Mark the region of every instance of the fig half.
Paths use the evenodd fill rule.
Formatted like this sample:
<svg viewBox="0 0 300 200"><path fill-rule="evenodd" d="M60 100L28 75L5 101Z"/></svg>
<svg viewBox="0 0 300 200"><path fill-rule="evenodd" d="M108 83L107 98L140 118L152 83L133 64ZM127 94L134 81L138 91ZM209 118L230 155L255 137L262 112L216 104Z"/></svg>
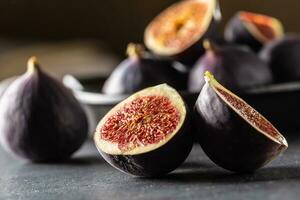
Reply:
<svg viewBox="0 0 300 200"><path fill-rule="evenodd" d="M190 152L193 144L193 136L190 132L190 121L188 111L183 100L176 90L165 84L163 84L142 90L134 94L119 104L106 114L106 115L99 123L94 138L95 143L100 153L107 162L121 171L131 175L149 177L160 176L170 172L177 168L186 159Z"/></svg>
<svg viewBox="0 0 300 200"><path fill-rule="evenodd" d="M195 65L192 69L190 73L188 83L188 87L189 91L194 92L200 92L203 87L205 83L204 74L207 70L212 72L220 82L222 84L229 89L239 93L245 92L247 89L272 83L273 79L271 70L267 64L261 60L251 51L247 48L241 46L229 45L220 46L208 40L205 40L203 45L206 49L206 53L197 61Z"/></svg>
<svg viewBox="0 0 300 200"><path fill-rule="evenodd" d="M186 67L178 62L173 61L168 59L159 59L148 53L144 49L141 45L130 43L127 49L128 58L121 62L106 81L102 89L103 93L112 95L123 94L131 94L145 88L159 84L166 83L175 88L179 90L186 90L187 86L188 71Z"/></svg>
<svg viewBox="0 0 300 200"><path fill-rule="evenodd" d="M182 62L185 64L193 64L203 51L201 40L205 38L215 37L216 33L216 25L219 20L220 22L221 16L217 0L186 0L175 3L159 14L146 28L144 36L144 40L147 47L156 54L163 57L169 57Z"/></svg>
<svg viewBox="0 0 300 200"><path fill-rule="evenodd" d="M225 28L225 39L230 42L240 44L247 45L255 51L259 51L263 45L269 42L279 38L283 37L284 31L282 23L276 18L260 14L249 12L244 11L240 11L231 19Z"/></svg>
<svg viewBox="0 0 300 200"><path fill-rule="evenodd" d="M35 57L28 60L28 69L26 73L15 80L5 91L0 100L0 142L6 150L23 159L36 162L52 162L61 161L69 158L83 143L87 137L88 131L88 122L84 111L79 103L68 89L64 87L62 83L51 77L41 70Z"/></svg>
<svg viewBox="0 0 300 200"><path fill-rule="evenodd" d="M201 92L195 106L195 122L197 129L197 137L204 151L214 163L228 170L235 172L252 172L267 164L285 150L287 149L288 145L287 141L271 123L257 111L240 98L222 86L213 76L210 72L205 72L206 83Z"/></svg>
<svg viewBox="0 0 300 200"><path fill-rule="evenodd" d="M287 82L300 81L300 35L288 35L280 39L274 41L265 46L262 50L259 55L261 59L268 63L273 73L274 81L278 83Z"/></svg>

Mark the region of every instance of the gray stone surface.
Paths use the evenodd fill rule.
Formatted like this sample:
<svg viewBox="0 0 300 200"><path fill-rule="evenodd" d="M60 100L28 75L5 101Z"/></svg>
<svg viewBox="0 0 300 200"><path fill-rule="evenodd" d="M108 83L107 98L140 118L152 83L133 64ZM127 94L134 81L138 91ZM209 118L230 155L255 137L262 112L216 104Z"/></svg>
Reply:
<svg viewBox="0 0 300 200"><path fill-rule="evenodd" d="M196 145L187 161L178 169L165 177L158 179L149 179L132 177L121 173L113 168L103 161L92 143L88 142L74 157L70 162L59 164L31 164L16 160L1 150L0 151L0 167L1 171L0 180L0 200L16 200L20 199L33 200L56 200L60 199L71 200L83 199L96 200L135 200L139 199L148 200L152 200L156 199L165 200L170 199L174 200L193 199L216 199L220 200L225 199L231 200L240 199L257 199L262 200L273 199L283 200L296 199L300 199L300 143L294 140L289 149L278 159L266 167L258 171L254 174L244 175L233 174L222 169L216 166L208 160L201 150L198 145Z"/></svg>

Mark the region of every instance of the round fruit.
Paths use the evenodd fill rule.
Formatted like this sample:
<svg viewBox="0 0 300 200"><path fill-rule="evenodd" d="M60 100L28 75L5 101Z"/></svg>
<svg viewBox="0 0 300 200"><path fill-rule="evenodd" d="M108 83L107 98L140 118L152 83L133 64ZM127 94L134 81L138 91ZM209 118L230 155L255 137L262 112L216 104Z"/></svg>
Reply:
<svg viewBox="0 0 300 200"><path fill-rule="evenodd" d="M213 76L210 72L206 72L205 76L206 82L195 105L195 124L197 128L197 137L203 149L210 159L218 165L228 170L236 172L252 172L265 165L275 158L288 147L287 141L271 123L257 111L237 96L225 88L215 80Z"/></svg>
<svg viewBox="0 0 300 200"><path fill-rule="evenodd" d="M278 19L268 16L260 14L250 12L240 11L231 19L225 28L225 39L230 42L240 44L244 44L249 46L255 51L260 50L262 46L269 42L282 37L284 33L283 27L281 23Z"/></svg>
<svg viewBox="0 0 300 200"><path fill-rule="evenodd" d="M180 63L169 60L156 58L146 53L141 45L129 44L127 51L129 57L120 64L106 81L102 89L103 93L112 95L121 94L131 94L147 87L159 84L166 83L177 89L181 90L185 90L187 88L186 84L188 75L188 70L182 65Z"/></svg>
<svg viewBox="0 0 300 200"><path fill-rule="evenodd" d="M260 58L268 63L273 73L274 79L277 83L283 82L300 81L300 36L296 35L290 35L280 39L272 42L265 46L265 47L260 53Z"/></svg>
<svg viewBox="0 0 300 200"><path fill-rule="evenodd" d="M99 123L94 138L95 143L100 153L106 161L116 168L123 172L137 176L144 176L148 177L164 175L174 170L186 159L190 152L193 144L193 136L190 132L190 123L187 109L183 100L176 90L164 84L142 90L134 94L119 104L106 114L106 115Z"/></svg>
<svg viewBox="0 0 300 200"><path fill-rule="evenodd" d="M246 48L238 46L227 45L222 47L218 46L207 40L204 40L204 45L206 52L199 60L195 65L191 71L189 78L188 87L189 91L194 92L200 92L202 88L205 83L204 74L207 70L211 71L222 84L232 90L236 92L243 92L249 88L268 84L272 82L272 74L267 64L260 60L254 53L250 51Z"/></svg>
<svg viewBox="0 0 300 200"><path fill-rule="evenodd" d="M215 0L184 0L186 1L181 1L172 5L157 16L148 26L145 31L144 38L145 44L151 51L160 56L174 58L186 64L192 64L200 56L203 49L200 41L204 38L213 37L216 33L216 22L220 21L221 16L217 1Z"/></svg>
<svg viewBox="0 0 300 200"><path fill-rule="evenodd" d="M38 65L36 58L32 57L28 62L28 71L23 75L16 79L5 91L0 100L0 141L6 150L21 158L32 161L41 162L48 162L64 160L70 157L84 142L87 136L88 128L86 116L83 110L71 92L67 89L59 82L42 71Z"/></svg>

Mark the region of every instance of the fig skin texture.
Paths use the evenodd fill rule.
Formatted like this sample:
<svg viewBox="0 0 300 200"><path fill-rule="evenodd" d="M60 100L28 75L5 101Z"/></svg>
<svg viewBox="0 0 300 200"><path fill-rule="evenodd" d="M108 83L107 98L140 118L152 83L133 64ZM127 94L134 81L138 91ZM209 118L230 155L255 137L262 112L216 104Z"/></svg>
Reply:
<svg viewBox="0 0 300 200"><path fill-rule="evenodd" d="M131 94L145 88L159 84L166 83L175 88L179 90L186 90L187 86L188 73L188 69L183 65L178 62L175 62L171 60L157 58L152 55L146 53L141 45L129 44L128 47L127 52L129 56L117 67L106 81L102 89L103 93L111 95Z"/></svg>
<svg viewBox="0 0 300 200"><path fill-rule="evenodd" d="M270 43L263 48L259 55L261 59L268 63L272 71L274 77L274 81L277 83L287 82L300 81L300 35L288 35L288 36Z"/></svg>
<svg viewBox="0 0 300 200"><path fill-rule="evenodd" d="M222 99L220 95L216 92L218 88L224 91L230 92L221 86L213 77L210 73L206 73L207 82L203 88L196 103L194 111L194 123L197 130L196 137L204 151L212 161L223 168L234 172L243 173L252 172L262 167L275 158L286 149L287 149L288 145L284 137L277 131L277 135L273 137L263 133L251 125L227 103Z"/></svg>
<svg viewBox="0 0 300 200"><path fill-rule="evenodd" d="M142 177L159 177L171 172L184 162L191 151L193 144L194 136L191 132L191 123L190 114L185 105L182 99L175 90L165 84L164 84L148 88L147 88L135 94L122 102L110 111L100 122L97 128L97 130L94 136L94 140L97 148L104 159L112 166L120 171L130 175ZM186 114L182 114L183 120L181 126L173 136L166 141L166 138L163 139L163 143L159 143L155 148L146 146L138 148L142 148L142 150L136 151L133 153L128 152L108 153L107 150L103 150L103 146L101 140L100 131L107 118L112 114L113 114L126 103L130 102L139 96L150 95L154 95L156 94L169 96L171 94L171 101L177 107L181 106L181 108ZM109 146L113 146L112 142ZM147 150L143 149L147 147Z"/></svg>
<svg viewBox="0 0 300 200"><path fill-rule="evenodd" d="M204 39L207 38L213 39L219 37L218 26L222 18L218 0L203 1L201 0L186 0L175 3L167 8L151 21L145 30L144 37L144 42L147 48L156 55L160 57L176 60L184 64L190 68L204 52L203 46L201 45ZM196 14L202 15L199 19Z"/></svg>
<svg viewBox="0 0 300 200"><path fill-rule="evenodd" d="M212 72L220 83L231 90L238 93L244 93L247 89L255 87L269 84L273 82L272 73L268 65L257 57L254 53L247 48L242 46L228 45L218 46L211 42L207 40L203 43L206 49L206 53L200 58L191 71L189 76L188 85L188 90L191 92L200 92L203 87L205 83L204 74L207 70Z"/></svg>
<svg viewBox="0 0 300 200"><path fill-rule="evenodd" d="M240 11L233 17L225 27L224 36L227 41L235 44L246 45L250 47L253 51L257 52L266 44L270 42L279 38L283 37L284 33L283 27L281 23L278 19L264 15L259 14L250 12ZM250 19L255 17L262 27L262 30L266 31L270 31L272 32L264 33L269 35L265 36L263 32L257 28L254 23L243 19L243 16Z"/></svg>
<svg viewBox="0 0 300 200"><path fill-rule="evenodd" d="M88 122L84 111L79 103L68 89L63 86L60 82L49 76L44 72L40 68L35 57L31 57L28 62L28 71L23 75L17 78L6 90L0 100L0 142L7 151L20 158L28 161L37 162L54 162L63 161L69 158L75 151L79 149L87 137L88 131Z"/></svg>

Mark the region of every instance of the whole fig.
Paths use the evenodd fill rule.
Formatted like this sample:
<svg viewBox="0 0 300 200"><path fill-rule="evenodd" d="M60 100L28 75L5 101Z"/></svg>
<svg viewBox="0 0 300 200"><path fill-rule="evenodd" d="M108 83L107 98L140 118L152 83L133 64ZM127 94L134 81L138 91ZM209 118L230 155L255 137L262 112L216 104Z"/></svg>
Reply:
<svg viewBox="0 0 300 200"><path fill-rule="evenodd" d="M300 35L294 34L290 34L280 39L271 42L263 48L259 55L262 60L266 61L269 65L272 71L274 77L274 81L277 83L300 81Z"/></svg>
<svg viewBox="0 0 300 200"><path fill-rule="evenodd" d="M268 65L257 57L253 52L243 46L229 45L220 46L215 44L208 40L206 40L203 44L206 50L206 52L199 60L195 65L191 71L189 79L188 86L189 91L194 92L200 92L203 87L205 83L204 74L206 71L210 71L215 74L216 78L226 87L233 91L238 93L242 93L251 88L269 84L273 81L272 73Z"/></svg>
<svg viewBox="0 0 300 200"><path fill-rule="evenodd" d="M0 100L0 142L7 151L23 159L35 162L48 162L61 161L69 158L83 143L87 137L88 129L88 122L84 111L79 103L70 91L63 86L60 82L51 77L41 70L35 57L31 57L28 62L28 69L26 73L15 80L6 90Z"/></svg>
<svg viewBox="0 0 300 200"><path fill-rule="evenodd" d="M129 43L127 50L128 58L127 58L116 67L116 68L105 82L101 92L110 95L131 94L145 88L159 84L166 83L175 88L179 90L185 90L187 87L188 69L183 65L178 62L172 61L174 60L157 58L151 54L147 53L141 45Z"/></svg>

